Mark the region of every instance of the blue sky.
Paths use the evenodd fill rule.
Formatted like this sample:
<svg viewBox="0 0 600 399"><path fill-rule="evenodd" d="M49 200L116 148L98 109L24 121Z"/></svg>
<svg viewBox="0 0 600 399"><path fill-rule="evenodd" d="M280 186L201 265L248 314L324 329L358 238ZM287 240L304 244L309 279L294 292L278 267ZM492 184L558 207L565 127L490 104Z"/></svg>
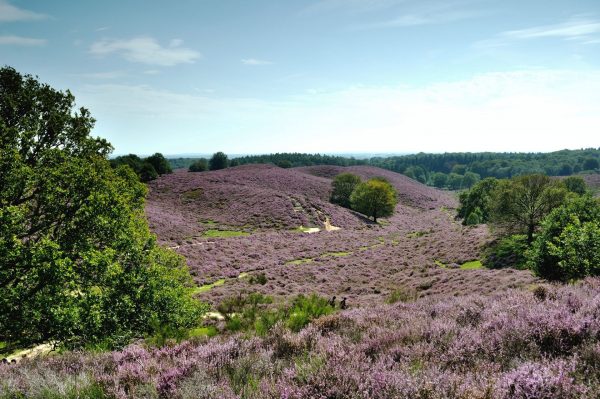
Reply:
<svg viewBox="0 0 600 399"><path fill-rule="evenodd" d="M0 0L0 63L37 76L57 88L72 90L79 105L89 108L98 121L93 133L111 140L117 153L209 153L220 150L230 153L258 153L290 151L332 153L350 152L539 151L600 146L600 0L308 0L286 1L274 0L84 1Z"/></svg>

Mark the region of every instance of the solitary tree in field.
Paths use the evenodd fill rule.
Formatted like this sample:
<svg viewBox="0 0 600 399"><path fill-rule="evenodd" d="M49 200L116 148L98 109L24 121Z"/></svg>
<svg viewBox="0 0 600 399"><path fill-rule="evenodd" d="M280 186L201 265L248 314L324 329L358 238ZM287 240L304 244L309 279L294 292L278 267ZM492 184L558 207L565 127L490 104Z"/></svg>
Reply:
<svg viewBox="0 0 600 399"><path fill-rule="evenodd" d="M131 339L154 333L157 327L186 328L195 325L204 307L192 297L191 277L182 258L171 251L158 247L144 217L145 187L129 167L119 166L113 169L106 158L113 148L108 142L90 135L94 120L86 108L74 109L75 100L71 93L58 91L28 75L24 76L7 66L0 71L0 340L11 348L52 341L71 347L100 344L111 347L125 344Z"/></svg>
<svg viewBox="0 0 600 399"><path fill-rule="evenodd" d="M568 192L561 182L552 180L547 176L539 174L521 176L508 180L500 181L493 194L492 204L491 221L511 232L526 233L529 245L533 240L533 235L543 218L555 208L561 205L564 201Z"/></svg>
<svg viewBox="0 0 600 399"><path fill-rule="evenodd" d="M343 173L336 175L332 182L332 192L330 198L331 202L347 208L350 208L351 205L350 200L351 195L357 185L361 182L361 178L359 176L349 173Z"/></svg>
<svg viewBox="0 0 600 399"><path fill-rule="evenodd" d="M226 154L222 152L218 152L214 154L213 155L209 161L209 168L211 171L214 170L218 170L227 168L228 164L228 158Z"/></svg>
<svg viewBox="0 0 600 399"><path fill-rule="evenodd" d="M374 178L366 182L358 184L355 188L350 198L351 206L356 211L373 218L374 221L377 222L377 218L390 216L393 214L397 201L396 193L392 185L383 179Z"/></svg>

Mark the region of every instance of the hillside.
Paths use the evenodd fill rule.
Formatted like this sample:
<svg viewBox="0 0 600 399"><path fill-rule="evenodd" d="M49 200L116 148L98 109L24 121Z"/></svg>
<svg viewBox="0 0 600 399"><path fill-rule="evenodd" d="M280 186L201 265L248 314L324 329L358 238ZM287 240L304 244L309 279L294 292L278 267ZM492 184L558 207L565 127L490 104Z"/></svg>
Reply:
<svg viewBox="0 0 600 399"><path fill-rule="evenodd" d="M213 172L195 173L181 171L163 176L151 184L147 205L147 213L151 227L161 241L185 256L198 284L210 287L202 291L201 297L215 304L224 298L245 291L256 291L283 298L298 293L316 292L326 296L347 296L354 306L383 302L397 288L418 291L420 296L458 295L475 292L486 293L529 284L536 280L527 272L508 270L460 270L460 264L480 258L482 245L490 239L485 226L468 228L455 221L453 208L456 203L452 193L431 188L397 173L367 166L343 167L315 167L286 169L265 165L247 165ZM349 171L365 178L384 176L395 186L400 196L395 215L380 224L374 224L358 214L327 202L332 178L341 171ZM265 285L251 285L246 277L261 272L268 278ZM310 235L297 229L301 226L321 228L320 232ZM324 223L327 218L340 230L324 231ZM218 282L214 287L207 284Z"/></svg>

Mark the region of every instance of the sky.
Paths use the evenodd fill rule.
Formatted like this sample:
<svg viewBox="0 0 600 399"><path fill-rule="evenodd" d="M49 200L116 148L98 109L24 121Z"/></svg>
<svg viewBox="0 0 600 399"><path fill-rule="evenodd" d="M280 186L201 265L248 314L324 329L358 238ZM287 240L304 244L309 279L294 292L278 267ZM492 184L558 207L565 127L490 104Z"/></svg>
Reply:
<svg viewBox="0 0 600 399"><path fill-rule="evenodd" d="M61 90L71 90L79 105L89 109L97 121L93 134L110 140L117 154L161 152L168 155L224 151L233 155L278 152L345 153L389 153L477 151L546 151L600 147L600 0L176 0L81 1L59 0L0 0L0 66L9 65Z"/></svg>

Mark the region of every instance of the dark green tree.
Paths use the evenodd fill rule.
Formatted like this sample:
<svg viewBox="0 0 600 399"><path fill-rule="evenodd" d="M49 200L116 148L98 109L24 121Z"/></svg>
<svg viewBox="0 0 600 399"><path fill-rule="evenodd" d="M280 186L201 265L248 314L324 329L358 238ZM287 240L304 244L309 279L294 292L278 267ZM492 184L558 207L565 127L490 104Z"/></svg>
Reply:
<svg viewBox="0 0 600 399"><path fill-rule="evenodd" d="M537 275L552 280L568 281L581 278L600 275L600 202L589 195L575 197L560 207L552 211L542 223L541 229L528 254L528 265Z"/></svg>
<svg viewBox="0 0 600 399"><path fill-rule="evenodd" d="M207 171L208 169L208 163L206 159L199 159L192 163L189 167L189 171L192 172L200 172Z"/></svg>
<svg viewBox="0 0 600 399"><path fill-rule="evenodd" d="M597 158L595 158L589 157L591 158L586 158L583 163L583 170L595 170L600 168L600 163Z"/></svg>
<svg viewBox="0 0 600 399"><path fill-rule="evenodd" d="M212 171L217 170L224 169L228 167L228 158L226 154L222 152L218 152L214 154L213 155L209 161L209 169Z"/></svg>
<svg viewBox="0 0 600 399"><path fill-rule="evenodd" d="M394 212L397 201L397 195L395 190L391 184L382 179L375 178L357 185L351 195L350 200L352 209L372 218L377 223L377 218L391 216Z"/></svg>
<svg viewBox="0 0 600 399"><path fill-rule="evenodd" d="M172 173L172 169L170 165L168 160L160 153L156 153L151 156L145 159L145 161L152 165L155 170L159 175L168 174Z"/></svg>
<svg viewBox="0 0 600 399"><path fill-rule="evenodd" d="M435 187L439 188L443 188L446 187L448 179L448 175L444 173L440 172L436 172L431 175L431 184Z"/></svg>
<svg viewBox="0 0 600 399"><path fill-rule="evenodd" d="M122 165L126 165L132 169L138 176L142 182L148 182L157 178L159 174L158 173L152 164L142 159L138 156L134 154L129 154L124 156L119 156L110 160L110 164L115 168L116 168Z"/></svg>
<svg viewBox="0 0 600 399"><path fill-rule="evenodd" d="M566 188L571 192L581 195L585 194L587 190L587 186L584 179L578 176L571 176L564 179L563 182Z"/></svg>
<svg viewBox="0 0 600 399"><path fill-rule="evenodd" d="M490 216L490 206L492 193L498 184L498 180L494 178L487 178L480 181L471 188L470 190L461 192L459 198L460 205L458 209L458 217L463 219L463 224L467 225L471 225L483 223L487 223Z"/></svg>
<svg viewBox="0 0 600 399"><path fill-rule="evenodd" d="M192 287L191 277L182 258L171 251L158 247L148 228L144 213L145 187L128 166L112 168L107 159L112 147L105 140L89 136L95 121L84 107L74 111L75 100L71 93L58 91L28 75L24 76L7 67L0 69L0 244L0 339L10 348L51 341L71 348L102 343L108 346L124 345L131 339L153 333L157 325L186 328L196 324L205 307L191 297Z"/></svg>
<svg viewBox="0 0 600 399"><path fill-rule="evenodd" d="M560 181L552 180L547 175L535 174L516 177L509 180L501 180L492 196L493 200L492 205L491 221L496 225L511 233L523 233L527 235L527 242L531 244L534 234L542 219L554 209L564 203L568 192Z"/></svg>
<svg viewBox="0 0 600 399"><path fill-rule="evenodd" d="M350 208L351 205L350 200L351 195L357 185L360 184L361 180L359 176L349 173L343 173L336 175L332 182L332 190L330 198L331 202L347 208Z"/></svg>

